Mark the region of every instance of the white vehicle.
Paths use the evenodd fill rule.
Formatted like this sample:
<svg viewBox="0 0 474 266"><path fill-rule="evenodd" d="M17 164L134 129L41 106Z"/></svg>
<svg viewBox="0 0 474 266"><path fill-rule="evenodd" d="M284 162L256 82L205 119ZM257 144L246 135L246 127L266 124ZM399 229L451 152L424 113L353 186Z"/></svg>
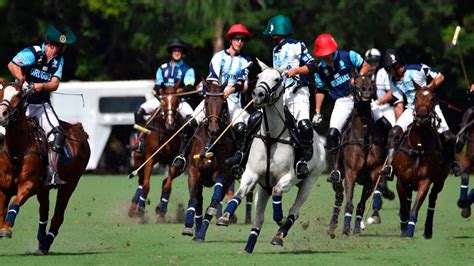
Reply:
<svg viewBox="0 0 474 266"><path fill-rule="evenodd" d="M104 151L114 128L118 128L122 135L125 133L126 141L122 140L120 145L109 143L110 146L115 145L115 149L122 149L129 156L130 152L126 148L130 135L133 131L134 117L134 113L141 104L152 97L151 91L154 85L154 80L136 80L132 81L116 81L82 82L77 81L65 82L61 82L57 91L52 94L52 100L53 106L60 119L72 123L81 122L84 128L89 135L89 141L91 149L91 156L86 170L93 170L98 168L100 162L106 155ZM117 164L121 162L114 162Z"/></svg>

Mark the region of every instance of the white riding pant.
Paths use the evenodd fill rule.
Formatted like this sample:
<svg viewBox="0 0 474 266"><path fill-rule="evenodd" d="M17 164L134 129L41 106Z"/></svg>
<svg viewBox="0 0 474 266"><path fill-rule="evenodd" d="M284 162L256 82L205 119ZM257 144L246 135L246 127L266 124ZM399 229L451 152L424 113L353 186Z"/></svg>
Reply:
<svg viewBox="0 0 474 266"><path fill-rule="evenodd" d="M226 100L228 105L229 115L232 120L232 125L234 125L240 122L247 124L248 119L250 115L249 114L246 110L243 111L241 115L237 117L240 113L242 109L239 103L234 102L232 99L228 98ZM206 116L205 109L205 100L202 100L198 106L196 108L192 114L194 117L197 123L199 124L203 121Z"/></svg>
<svg viewBox="0 0 474 266"><path fill-rule="evenodd" d="M413 122L414 118L413 112L414 112L413 108L408 108L404 110L404 111L396 122L395 125L400 126L403 130L405 132L410 124ZM437 131L441 134L442 133L449 130L449 127L440 108L438 104L436 104L434 109L437 115L441 120L441 121L440 125Z"/></svg>
<svg viewBox="0 0 474 266"><path fill-rule="evenodd" d="M330 124L330 128L336 128L341 132L354 107L354 101L352 96L346 96L348 97L343 97L336 100L335 103L334 108L331 115ZM371 109L372 115L375 121L383 117L383 115L379 105L372 101L371 105Z"/></svg>
<svg viewBox="0 0 474 266"><path fill-rule="evenodd" d="M298 122L304 119L310 119L310 95L309 90L307 86L301 87L293 94L293 87L287 88L284 93L283 98L284 105L286 105L290 112L297 121Z"/></svg>
<svg viewBox="0 0 474 266"><path fill-rule="evenodd" d="M389 103L381 105L379 107L382 112L383 116L388 119L392 126L395 125L396 120L395 117L395 112L393 106L392 107Z"/></svg>
<svg viewBox="0 0 474 266"><path fill-rule="evenodd" d="M154 97L141 105L140 108L144 109L147 114L149 114L153 113L156 109L160 107L161 105L160 101L155 97ZM191 106L187 102L183 101L182 100L179 104L178 108L177 112L178 111L183 119L192 114L193 110Z"/></svg>
<svg viewBox="0 0 474 266"><path fill-rule="evenodd" d="M43 129L47 135L53 128L59 126L59 122L55 115L54 115L53 111L49 102L45 102L43 108L43 104L28 104L26 111L26 116L35 119ZM54 134L50 134L48 141L54 141ZM47 121L49 117L49 122Z"/></svg>

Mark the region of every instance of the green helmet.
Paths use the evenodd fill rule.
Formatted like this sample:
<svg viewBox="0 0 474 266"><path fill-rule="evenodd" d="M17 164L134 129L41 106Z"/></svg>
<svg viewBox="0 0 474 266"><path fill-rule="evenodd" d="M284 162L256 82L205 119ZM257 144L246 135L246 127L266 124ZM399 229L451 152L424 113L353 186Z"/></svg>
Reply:
<svg viewBox="0 0 474 266"><path fill-rule="evenodd" d="M278 35L285 36L290 35L293 33L293 29L292 24L289 18L283 15L279 15L272 17L269 21L266 28L263 33L265 35Z"/></svg>
<svg viewBox="0 0 474 266"><path fill-rule="evenodd" d="M46 41L49 42L60 44L66 44L68 45L74 43L77 39L76 37L72 31L68 29L63 33L58 30L55 26L51 25L49 25L46 34Z"/></svg>

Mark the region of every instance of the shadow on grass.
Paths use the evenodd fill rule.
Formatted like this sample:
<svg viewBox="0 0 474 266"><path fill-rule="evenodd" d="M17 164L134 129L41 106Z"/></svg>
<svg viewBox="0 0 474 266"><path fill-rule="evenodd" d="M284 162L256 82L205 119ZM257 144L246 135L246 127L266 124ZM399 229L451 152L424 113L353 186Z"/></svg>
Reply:
<svg viewBox="0 0 474 266"><path fill-rule="evenodd" d="M112 253L116 253L116 251L112 252L104 251L99 251L95 252L51 252L47 255L43 255L44 257L51 256L75 256L92 255L103 254ZM27 251L27 252L20 254L1 254L2 257L19 257L32 256L36 256L33 251Z"/></svg>
<svg viewBox="0 0 474 266"><path fill-rule="evenodd" d="M455 236L452 238L457 239L474 239L474 236Z"/></svg>
<svg viewBox="0 0 474 266"><path fill-rule="evenodd" d="M357 237L379 238L384 238L388 237L395 238L403 238L399 235L401 234L362 234L359 236Z"/></svg>
<svg viewBox="0 0 474 266"><path fill-rule="evenodd" d="M245 240L207 240L202 242L196 241L193 242L200 243L226 243L245 244L248 242Z"/></svg>
<svg viewBox="0 0 474 266"><path fill-rule="evenodd" d="M284 251L266 252L262 252L262 254L293 254L297 255L314 254L342 254L345 252L339 251L326 251L308 250L296 250L294 251Z"/></svg>

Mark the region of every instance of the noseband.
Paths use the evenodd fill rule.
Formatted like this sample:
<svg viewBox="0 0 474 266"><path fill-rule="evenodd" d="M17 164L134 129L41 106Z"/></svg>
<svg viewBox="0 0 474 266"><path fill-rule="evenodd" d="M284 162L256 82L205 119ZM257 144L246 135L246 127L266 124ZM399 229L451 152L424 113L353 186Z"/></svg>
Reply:
<svg viewBox="0 0 474 266"><path fill-rule="evenodd" d="M8 118L9 120L14 121L18 119L18 109L16 108L12 108L9 100L4 99L0 102L0 106L5 106L7 108Z"/></svg>
<svg viewBox="0 0 474 266"><path fill-rule="evenodd" d="M206 120L208 121L212 121L213 120L220 124L223 122L224 122L224 118L222 118L218 115L213 115L207 114ZM206 92L205 96L216 97L221 97L225 94L222 92ZM223 109L225 110L226 106L226 104ZM207 101L206 103L206 109L207 107Z"/></svg>
<svg viewBox="0 0 474 266"><path fill-rule="evenodd" d="M265 91L266 95L266 101L265 101L267 105L272 105L276 103L280 98L282 95L284 91L283 89L278 93L277 89L281 86L282 82L282 79L279 79L277 83L272 87L266 82L262 81L258 84L256 88L261 88Z"/></svg>

